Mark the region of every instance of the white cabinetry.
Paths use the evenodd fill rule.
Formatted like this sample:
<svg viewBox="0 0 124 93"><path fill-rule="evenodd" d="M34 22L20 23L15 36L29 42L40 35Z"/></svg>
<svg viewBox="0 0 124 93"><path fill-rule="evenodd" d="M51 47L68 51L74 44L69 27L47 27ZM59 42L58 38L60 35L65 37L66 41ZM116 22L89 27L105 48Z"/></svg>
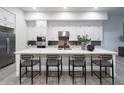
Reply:
<svg viewBox="0 0 124 93"><path fill-rule="evenodd" d="M0 8L0 25L3 26L13 28L15 28L15 15L12 13L2 8Z"/></svg>
<svg viewBox="0 0 124 93"><path fill-rule="evenodd" d="M45 36L46 38L47 34L47 21L43 20L36 20L30 21L32 20L25 21L27 22L27 34L28 38L26 39L31 40L36 40L37 38L37 36Z"/></svg>
<svg viewBox="0 0 124 93"><path fill-rule="evenodd" d="M69 40L72 41L78 40L77 39L77 35L82 35L80 36L85 35L87 34L92 41L102 41L103 39L103 27L102 22L96 21L49 21L48 24L48 40L58 40L58 31L68 31L70 32L70 36Z"/></svg>
<svg viewBox="0 0 124 93"><path fill-rule="evenodd" d="M47 36L47 21L41 20L37 20L36 22L36 26L37 30L39 30L40 31L42 36Z"/></svg>
<svg viewBox="0 0 124 93"><path fill-rule="evenodd" d="M103 33L102 26L94 26L90 27L90 26L86 28L85 33L86 34L90 37L92 41L102 41L103 39ZM83 33L83 32L82 31L82 33Z"/></svg>

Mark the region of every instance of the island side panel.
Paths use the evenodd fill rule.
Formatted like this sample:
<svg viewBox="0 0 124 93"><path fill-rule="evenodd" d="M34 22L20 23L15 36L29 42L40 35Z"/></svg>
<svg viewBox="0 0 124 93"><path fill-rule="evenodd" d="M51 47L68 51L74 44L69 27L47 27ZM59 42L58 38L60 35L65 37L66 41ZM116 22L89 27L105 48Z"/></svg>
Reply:
<svg viewBox="0 0 124 93"><path fill-rule="evenodd" d="M20 59L21 55L20 54L16 54L16 76L19 76L19 71Z"/></svg>
<svg viewBox="0 0 124 93"><path fill-rule="evenodd" d="M113 54L112 57L113 57L113 61L114 71L114 78L116 75L116 55Z"/></svg>

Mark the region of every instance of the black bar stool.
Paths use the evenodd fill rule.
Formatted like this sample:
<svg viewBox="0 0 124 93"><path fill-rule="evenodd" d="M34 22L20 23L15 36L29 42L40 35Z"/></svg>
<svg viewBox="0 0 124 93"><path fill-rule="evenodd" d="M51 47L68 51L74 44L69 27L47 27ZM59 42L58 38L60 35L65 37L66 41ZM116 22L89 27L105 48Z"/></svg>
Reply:
<svg viewBox="0 0 124 93"><path fill-rule="evenodd" d="M31 77L31 84L33 84L33 79L36 75L40 74L41 76L41 65L40 56L38 59L34 59L34 56L32 55L24 54L26 55L21 55L20 66L20 85L21 83L21 78L24 77ZM38 63L39 65L39 71L33 71L33 66L37 65ZM28 71L28 67L32 68L30 69L32 70ZM26 71L22 72L23 69L21 68L25 68L25 70Z"/></svg>
<svg viewBox="0 0 124 93"><path fill-rule="evenodd" d="M99 60L93 60L92 56L91 59L91 72L92 74L91 75L95 74L99 79L100 77L100 84L102 84L102 78L108 78L112 78L112 83L114 86L114 67L113 62L112 55L100 55L99 58ZM99 75L94 71L93 70L93 64L96 64L94 65L99 66L99 71L100 69ZM111 68L112 70L112 76L109 76L111 75L107 72L107 68ZM102 68L106 69L105 70L104 73L105 71L104 75L105 73L104 77L103 77L103 73Z"/></svg>
<svg viewBox="0 0 124 93"><path fill-rule="evenodd" d="M80 68L78 67L82 68L82 71L80 72L83 72L81 77L85 76L84 79L85 77L85 83L86 85L86 63L85 56L83 55L74 55L71 57L69 57L69 75L72 76L72 81L74 85L74 79L76 75L75 74L76 71L75 70L76 67ZM72 66L72 71L71 69Z"/></svg>
<svg viewBox="0 0 124 93"><path fill-rule="evenodd" d="M61 57L58 55L47 55L46 68L46 85L48 82L48 77L58 77L58 83L59 85L60 77L62 74L62 57ZM57 71L54 71L55 72L57 72L57 75L53 75L49 72L53 72L53 71L50 71L49 67L57 67Z"/></svg>

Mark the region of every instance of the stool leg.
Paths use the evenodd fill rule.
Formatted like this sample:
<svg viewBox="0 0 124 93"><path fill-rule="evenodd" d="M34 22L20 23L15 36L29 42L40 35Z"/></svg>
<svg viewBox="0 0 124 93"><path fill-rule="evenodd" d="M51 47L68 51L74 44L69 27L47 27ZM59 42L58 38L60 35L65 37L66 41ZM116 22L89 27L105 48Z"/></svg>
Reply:
<svg viewBox="0 0 124 93"><path fill-rule="evenodd" d="M59 83L59 77L60 79L59 75L60 77L59 70L59 64L58 67L58 85Z"/></svg>
<svg viewBox="0 0 124 93"><path fill-rule="evenodd" d="M61 63L61 76L62 74L63 69L62 66L62 61Z"/></svg>
<svg viewBox="0 0 124 93"><path fill-rule="evenodd" d="M48 81L48 66L46 64L46 85Z"/></svg>
<svg viewBox="0 0 124 93"><path fill-rule="evenodd" d="M69 76L70 74L70 61L69 59L68 65L69 69L68 67L69 71Z"/></svg>
<svg viewBox="0 0 124 93"><path fill-rule="evenodd" d="M27 65L26 67L26 77L27 75Z"/></svg>
<svg viewBox="0 0 124 93"><path fill-rule="evenodd" d="M85 63L85 85L86 83L86 61Z"/></svg>
<svg viewBox="0 0 124 93"><path fill-rule="evenodd" d="M101 64L101 60L100 62L100 86L102 83L102 75Z"/></svg>
<svg viewBox="0 0 124 93"><path fill-rule="evenodd" d="M31 67L31 84L33 84L33 64Z"/></svg>
<svg viewBox="0 0 124 93"><path fill-rule="evenodd" d="M63 68L62 67L63 63L62 65L62 55L61 57L61 76L62 74Z"/></svg>
<svg viewBox="0 0 124 93"><path fill-rule="evenodd" d="M74 66L73 64L72 73L72 81L74 85Z"/></svg>
<svg viewBox="0 0 124 93"><path fill-rule="evenodd" d="M105 77L107 77L107 67L105 67Z"/></svg>
<svg viewBox="0 0 124 93"><path fill-rule="evenodd" d="M91 57L91 76L93 76L93 68L92 59L92 55Z"/></svg>
<svg viewBox="0 0 124 93"><path fill-rule="evenodd" d="M113 60L112 61L112 83L114 86L114 71Z"/></svg>
<svg viewBox="0 0 124 93"><path fill-rule="evenodd" d="M39 56L39 73L41 76L41 58Z"/></svg>
<svg viewBox="0 0 124 93"><path fill-rule="evenodd" d="M20 67L20 79L19 77L20 81L20 85L21 83L21 64Z"/></svg>
<svg viewBox="0 0 124 93"><path fill-rule="evenodd" d="M82 78L84 74L84 67L82 67Z"/></svg>

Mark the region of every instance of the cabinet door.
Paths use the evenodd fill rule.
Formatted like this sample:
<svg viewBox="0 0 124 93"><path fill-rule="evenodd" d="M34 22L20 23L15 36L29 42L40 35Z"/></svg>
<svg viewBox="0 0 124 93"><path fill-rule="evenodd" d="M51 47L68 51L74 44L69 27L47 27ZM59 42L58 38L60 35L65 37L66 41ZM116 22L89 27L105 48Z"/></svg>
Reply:
<svg viewBox="0 0 124 93"><path fill-rule="evenodd" d="M15 15L8 11L2 8L0 8L0 19L11 23L15 23Z"/></svg>
<svg viewBox="0 0 124 93"><path fill-rule="evenodd" d="M7 11L2 8L0 8L0 25L3 26L13 28L15 28L15 15Z"/></svg>
<svg viewBox="0 0 124 93"><path fill-rule="evenodd" d="M15 25L12 23L7 22L7 21L0 20L0 26L3 26L11 28L15 28Z"/></svg>
<svg viewBox="0 0 124 93"><path fill-rule="evenodd" d="M36 40L36 35L37 33L35 28L33 27L28 27L27 32L28 40Z"/></svg>
<svg viewBox="0 0 124 93"><path fill-rule="evenodd" d="M3 16L4 13L2 8L0 8L0 20L4 20L4 14Z"/></svg>
<svg viewBox="0 0 124 93"><path fill-rule="evenodd" d="M5 12L4 15L7 22L12 23L14 24L15 22L15 18L14 14L7 12Z"/></svg>
<svg viewBox="0 0 124 93"><path fill-rule="evenodd" d="M36 21L36 25L37 31L41 31L40 32L40 33L42 36L46 36L47 34L47 21L43 20L38 20ZM39 29L40 30L38 30L38 29Z"/></svg>
<svg viewBox="0 0 124 93"><path fill-rule="evenodd" d="M45 36L46 38L47 34L47 21L42 20L44 21L40 20L37 20L39 21L35 20L33 21L27 21L27 30L28 40L36 40L37 36Z"/></svg>

